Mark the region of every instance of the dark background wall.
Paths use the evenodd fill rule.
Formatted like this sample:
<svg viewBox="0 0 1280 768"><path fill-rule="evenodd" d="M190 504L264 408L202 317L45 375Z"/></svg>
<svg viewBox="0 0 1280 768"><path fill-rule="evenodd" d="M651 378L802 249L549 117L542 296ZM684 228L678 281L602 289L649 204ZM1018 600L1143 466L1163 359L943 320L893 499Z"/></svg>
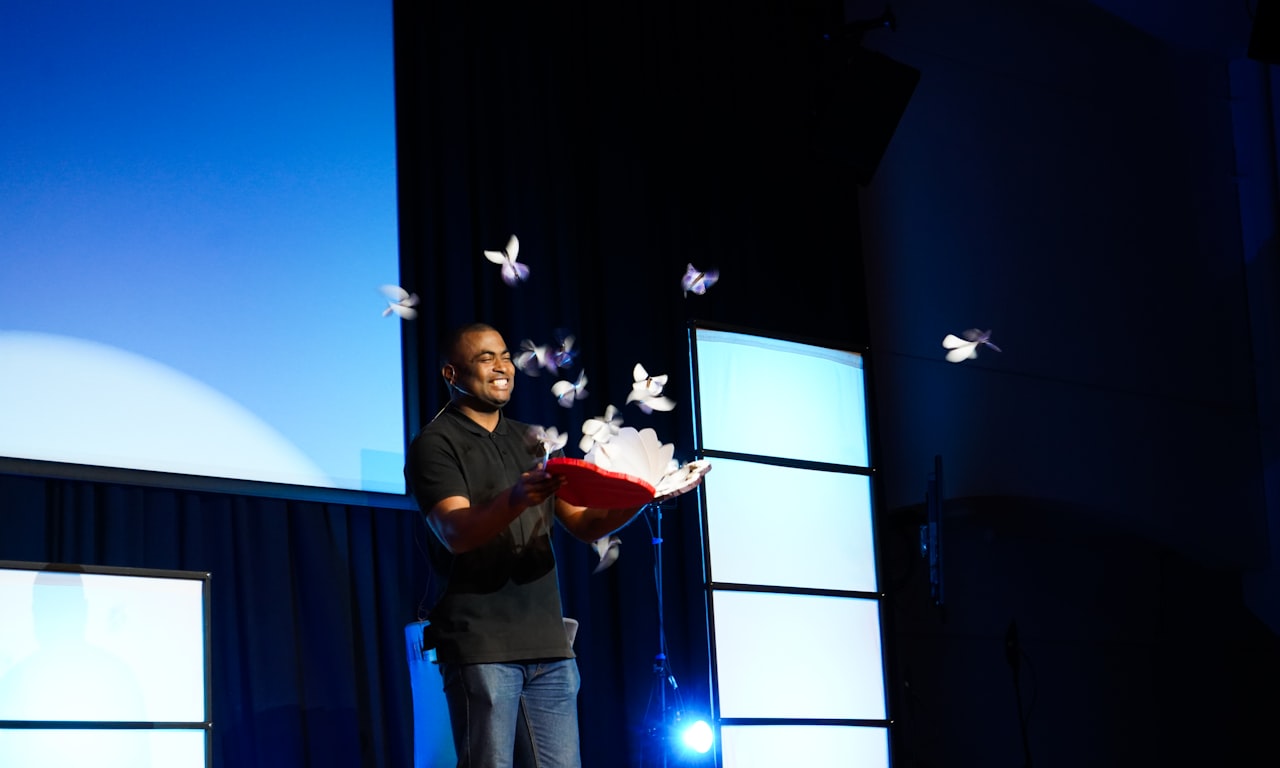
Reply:
<svg viewBox="0 0 1280 768"><path fill-rule="evenodd" d="M1272 129L1266 65L1246 59L1250 11L1242 4L920 2L894 2L898 31L868 34L866 44L923 73L873 181L860 196L884 482L903 732L899 757L907 765L1217 764L1272 745L1253 733L1275 710L1248 703L1276 680L1275 497L1275 171L1270 146L1255 133ZM925 481L935 455L942 456L948 506L945 521L945 606L933 607L915 539ZM956 366L942 360L941 334L988 327L1002 349Z"/></svg>
<svg viewBox="0 0 1280 768"><path fill-rule="evenodd" d="M448 326L478 318L497 324L511 342L576 331L594 393L583 411L558 409L533 380L521 379L513 415L575 433L583 419L626 397L633 363L687 379L686 326L695 319L867 348L872 377L896 765L1197 765L1274 752L1263 727L1274 718L1280 595L1272 562L1277 510L1275 173L1272 68L1244 56L1251 25L1248 3L895 1L896 30L866 30L862 49L888 55L890 66L838 46L844 21L879 16L881 3L652 3L639 7L397 4L397 77L404 284L425 298L405 345L419 424L441 405L436 338ZM213 571L216 765L406 765L412 721L401 628L418 616L423 572L414 511L22 477L0 477L0 557ZM558 540L567 614L578 617L586 765L636 764L644 746L657 611L646 531L624 530L623 558L600 577L585 546ZM687 497L667 522L666 616L673 666L689 702L707 698L697 507ZM946 475L945 606L933 606L917 545L925 478L940 455ZM513 292L478 254L519 232L532 280ZM1002 349L958 365L943 361L943 334L988 327ZM630 410L628 424L655 427L688 458L687 410L647 417ZM677 282L688 262L722 270L706 297L683 298ZM779 371L777 412L743 415L767 425L799 389ZM865 126L889 120L889 143L876 147ZM896 91L905 108L885 116Z"/></svg>

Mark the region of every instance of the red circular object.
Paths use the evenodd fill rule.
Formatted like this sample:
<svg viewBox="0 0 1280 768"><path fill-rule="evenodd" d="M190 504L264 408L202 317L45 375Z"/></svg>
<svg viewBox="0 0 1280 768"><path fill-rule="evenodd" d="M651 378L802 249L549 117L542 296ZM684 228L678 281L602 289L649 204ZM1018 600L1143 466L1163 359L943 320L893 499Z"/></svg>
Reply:
<svg viewBox="0 0 1280 768"><path fill-rule="evenodd" d="M626 474L609 471L587 461L569 458L552 458L546 462L546 470L553 475L564 477L566 481L557 492L558 496L569 503L578 506L612 509L624 509L638 507L654 501L656 487L643 480Z"/></svg>

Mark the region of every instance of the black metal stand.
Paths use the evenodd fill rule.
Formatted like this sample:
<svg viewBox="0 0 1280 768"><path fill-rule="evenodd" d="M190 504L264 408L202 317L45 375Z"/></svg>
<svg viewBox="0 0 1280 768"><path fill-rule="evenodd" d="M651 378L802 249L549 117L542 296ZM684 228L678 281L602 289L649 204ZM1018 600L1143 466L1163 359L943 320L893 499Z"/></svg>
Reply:
<svg viewBox="0 0 1280 768"><path fill-rule="evenodd" d="M647 741L641 766L668 766L670 746L669 742L674 720L679 720L683 707L677 683L670 666L665 635L662 546L662 509L660 503L652 503L645 508L644 513L650 528L654 557L654 570L657 604L658 650L653 663L653 679L645 715ZM674 708L674 718L669 716ZM657 706L655 714L655 698Z"/></svg>
<svg viewBox="0 0 1280 768"><path fill-rule="evenodd" d="M1028 730L1027 711L1024 707L1022 696L1020 676L1020 664L1022 652L1019 643L1016 622L1011 621L1006 633L1005 643L1006 657L1012 671L1012 677L1014 689L1024 756L1024 768L1032 768L1032 755L1030 746Z"/></svg>

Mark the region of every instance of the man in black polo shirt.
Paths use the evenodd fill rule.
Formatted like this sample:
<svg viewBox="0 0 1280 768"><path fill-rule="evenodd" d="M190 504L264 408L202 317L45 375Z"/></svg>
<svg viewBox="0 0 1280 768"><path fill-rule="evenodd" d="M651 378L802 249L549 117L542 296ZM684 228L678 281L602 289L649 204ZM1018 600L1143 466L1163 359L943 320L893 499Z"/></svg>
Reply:
<svg viewBox="0 0 1280 768"><path fill-rule="evenodd" d="M460 768L491 768L535 758L538 768L575 768L581 765L576 700L580 682L576 662L564 625L550 532L556 519L575 537L587 543L623 527L637 515L640 508L611 510L576 507L554 496L562 480L547 473L525 440L528 426L502 416L514 386L515 366L502 336L489 325L472 324L452 333L443 347L447 359L441 371L450 389L450 401L411 443L406 465L407 482L433 534L427 543L434 591L428 639L435 644Z"/></svg>

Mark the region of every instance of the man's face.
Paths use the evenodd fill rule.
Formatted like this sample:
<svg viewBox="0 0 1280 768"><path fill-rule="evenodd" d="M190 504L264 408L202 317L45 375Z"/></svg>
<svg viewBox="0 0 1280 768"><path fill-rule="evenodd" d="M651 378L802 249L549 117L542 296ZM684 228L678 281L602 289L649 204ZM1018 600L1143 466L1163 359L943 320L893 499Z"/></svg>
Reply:
<svg viewBox="0 0 1280 768"><path fill-rule="evenodd" d="M499 409L509 401L514 384L514 368L511 355L501 335L497 331L489 330L468 333L463 335L454 354L454 361L444 369L445 376L475 408Z"/></svg>

